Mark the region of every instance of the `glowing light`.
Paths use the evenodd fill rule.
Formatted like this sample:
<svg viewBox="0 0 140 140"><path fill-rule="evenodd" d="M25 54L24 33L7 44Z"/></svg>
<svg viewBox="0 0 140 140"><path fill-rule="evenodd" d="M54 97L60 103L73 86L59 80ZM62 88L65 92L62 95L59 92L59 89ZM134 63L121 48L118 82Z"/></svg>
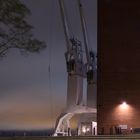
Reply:
<svg viewBox="0 0 140 140"><path fill-rule="evenodd" d="M122 105L127 105L127 103L125 102L123 102Z"/></svg>
<svg viewBox="0 0 140 140"><path fill-rule="evenodd" d="M89 132L90 132L90 128L87 128L86 131Z"/></svg>
<svg viewBox="0 0 140 140"><path fill-rule="evenodd" d="M113 116L114 120L117 120L121 122L119 123L125 123L126 125L126 122L124 122L128 119L126 118L133 118L134 116L135 109L134 109L133 105L129 104L125 101L122 102L115 107L112 113L112 118Z"/></svg>
<svg viewBox="0 0 140 140"><path fill-rule="evenodd" d="M128 108L128 104L124 101L124 103L123 101L120 107L123 109L127 109Z"/></svg>
<svg viewBox="0 0 140 140"><path fill-rule="evenodd" d="M86 127L84 127L86 126L82 127L82 132L85 133L86 133Z"/></svg>

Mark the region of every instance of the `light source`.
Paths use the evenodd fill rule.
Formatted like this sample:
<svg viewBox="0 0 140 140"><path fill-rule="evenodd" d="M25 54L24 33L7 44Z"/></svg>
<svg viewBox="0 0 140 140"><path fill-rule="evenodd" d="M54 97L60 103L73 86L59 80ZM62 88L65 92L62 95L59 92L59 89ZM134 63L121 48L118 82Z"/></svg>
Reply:
<svg viewBox="0 0 140 140"><path fill-rule="evenodd" d="M82 128L82 132L85 133L86 133L86 127L84 125Z"/></svg>
<svg viewBox="0 0 140 140"><path fill-rule="evenodd" d="M124 101L123 103L122 101L122 105L126 105L128 104Z"/></svg>
<svg viewBox="0 0 140 140"><path fill-rule="evenodd" d="M128 107L127 101L126 103L124 100L120 106L122 109L127 109Z"/></svg>
<svg viewBox="0 0 140 140"><path fill-rule="evenodd" d="M86 131L89 132L90 132L90 128L87 128Z"/></svg>

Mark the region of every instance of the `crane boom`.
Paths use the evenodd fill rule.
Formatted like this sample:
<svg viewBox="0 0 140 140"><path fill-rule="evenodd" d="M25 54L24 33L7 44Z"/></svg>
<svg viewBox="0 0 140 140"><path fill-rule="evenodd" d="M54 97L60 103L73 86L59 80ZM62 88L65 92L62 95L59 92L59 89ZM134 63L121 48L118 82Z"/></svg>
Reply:
<svg viewBox="0 0 140 140"><path fill-rule="evenodd" d="M78 0L78 3L80 16L82 29L84 40L85 49L87 61L87 80L89 84L93 83L94 81L94 71L95 65L94 67L95 63L94 65L95 62L95 59L93 51L89 51L88 48L89 47L88 44L89 46L88 42L88 38L87 33L86 24L84 16L83 11L81 0Z"/></svg>
<svg viewBox="0 0 140 140"><path fill-rule="evenodd" d="M64 3L64 1L63 0L59 0L59 5L61 14L61 18L63 23L64 31L66 42L67 48L69 52L71 45L70 40L71 36L70 36L68 24L65 12Z"/></svg>
<svg viewBox="0 0 140 140"><path fill-rule="evenodd" d="M87 32L85 19L83 15L83 11L82 4L80 0L78 0L79 10L81 22L83 34L84 40L85 49L87 61L90 65L91 61L92 60L90 60L88 47L89 45L87 36Z"/></svg>

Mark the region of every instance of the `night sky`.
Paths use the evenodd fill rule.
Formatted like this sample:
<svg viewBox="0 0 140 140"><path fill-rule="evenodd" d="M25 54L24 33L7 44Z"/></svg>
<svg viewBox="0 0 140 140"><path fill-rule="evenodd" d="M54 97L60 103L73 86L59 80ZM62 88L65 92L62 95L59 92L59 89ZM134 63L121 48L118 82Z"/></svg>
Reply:
<svg viewBox="0 0 140 140"><path fill-rule="evenodd" d="M35 27L33 31L34 35L39 39L45 41L47 45L47 49L38 54L30 54L26 56L21 55L19 51L15 49L11 50L6 57L0 60L0 129L39 129L54 128L56 118L61 112L65 107L66 102L67 82L67 77L65 61L64 52L65 54L66 49L63 30L60 14L58 2L57 0L22 0L32 12L32 15L28 16L28 21ZM91 48L96 52L97 48L97 0L83 0L84 11L86 19L88 32L89 42ZM80 19L78 11L77 0L65 0L67 11L73 34L80 40L83 40L81 30L80 23Z"/></svg>

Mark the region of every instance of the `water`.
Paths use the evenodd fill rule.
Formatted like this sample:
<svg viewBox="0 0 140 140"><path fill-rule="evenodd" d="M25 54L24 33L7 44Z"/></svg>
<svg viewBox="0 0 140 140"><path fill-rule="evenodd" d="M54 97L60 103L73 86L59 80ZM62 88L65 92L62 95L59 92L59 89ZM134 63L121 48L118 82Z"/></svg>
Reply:
<svg viewBox="0 0 140 140"><path fill-rule="evenodd" d="M48 129L50 130L0 130L0 137L9 137L24 136L51 136L53 134L54 130L52 129Z"/></svg>

